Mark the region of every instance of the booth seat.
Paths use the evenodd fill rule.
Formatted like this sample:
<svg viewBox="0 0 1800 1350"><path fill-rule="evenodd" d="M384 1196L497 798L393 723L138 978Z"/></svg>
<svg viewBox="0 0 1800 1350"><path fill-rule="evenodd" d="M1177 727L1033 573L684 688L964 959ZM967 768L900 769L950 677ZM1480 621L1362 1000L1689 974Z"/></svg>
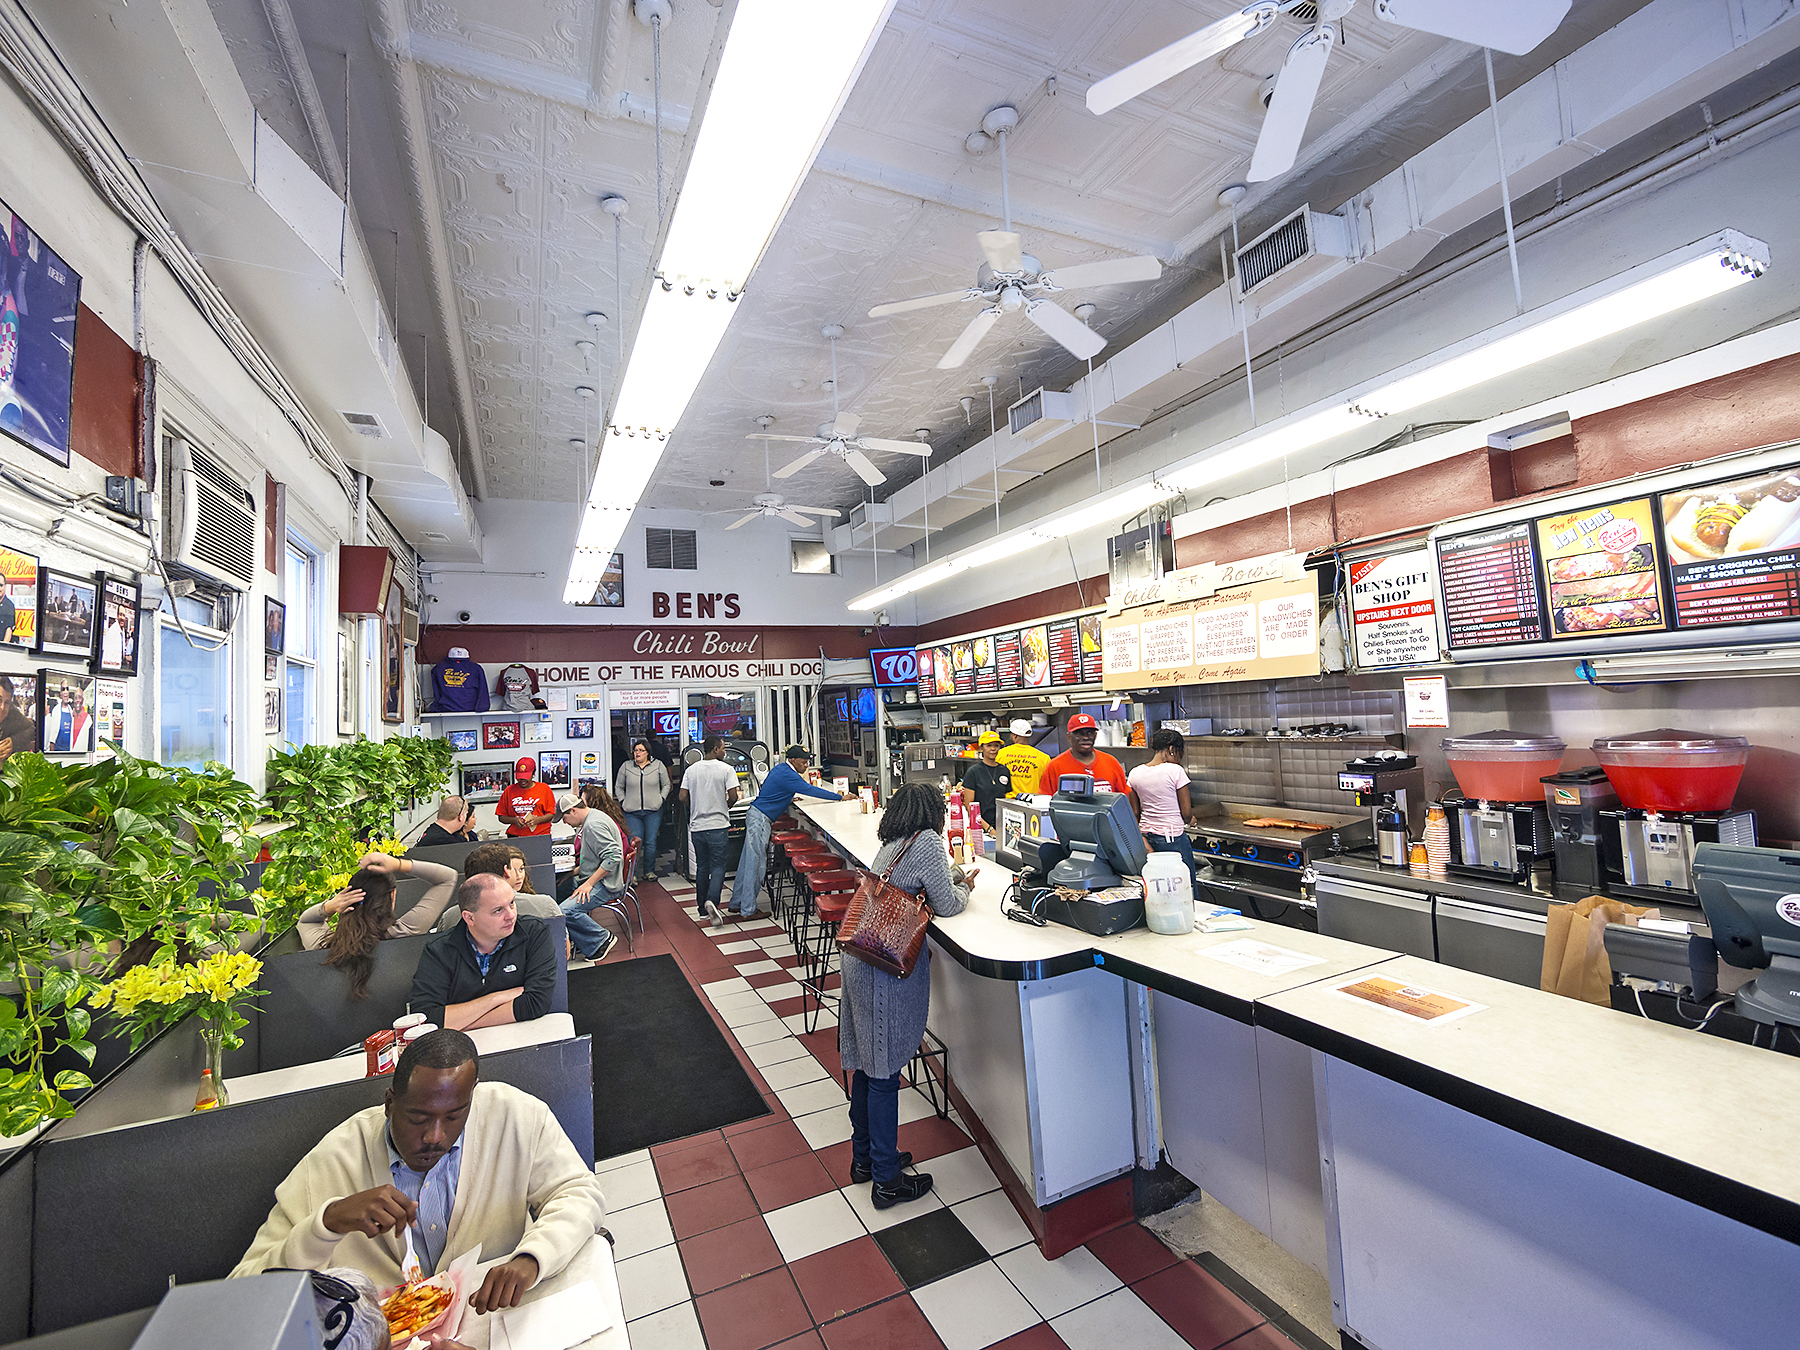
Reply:
<svg viewBox="0 0 1800 1350"><path fill-rule="evenodd" d="M537 893L554 897L556 888L556 874L552 854L552 835L485 839L476 842L407 849L406 857L454 867L460 872L466 855L478 845L497 842L517 846L524 855L532 887ZM402 877L397 888L396 912L402 912L428 889L420 880Z"/></svg>

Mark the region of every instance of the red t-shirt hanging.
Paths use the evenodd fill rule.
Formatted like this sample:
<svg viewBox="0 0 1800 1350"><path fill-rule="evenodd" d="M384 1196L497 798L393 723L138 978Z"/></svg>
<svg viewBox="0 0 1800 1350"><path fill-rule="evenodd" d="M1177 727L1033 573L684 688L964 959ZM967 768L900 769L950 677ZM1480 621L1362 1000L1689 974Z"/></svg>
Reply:
<svg viewBox="0 0 1800 1350"><path fill-rule="evenodd" d="M545 820L534 826L526 827L515 823L518 819L535 815L552 815L556 809L554 792L540 781L533 780L529 785L515 783L507 786L503 791L496 806L497 819L507 824L507 834L511 836L544 835L551 832L551 820Z"/></svg>

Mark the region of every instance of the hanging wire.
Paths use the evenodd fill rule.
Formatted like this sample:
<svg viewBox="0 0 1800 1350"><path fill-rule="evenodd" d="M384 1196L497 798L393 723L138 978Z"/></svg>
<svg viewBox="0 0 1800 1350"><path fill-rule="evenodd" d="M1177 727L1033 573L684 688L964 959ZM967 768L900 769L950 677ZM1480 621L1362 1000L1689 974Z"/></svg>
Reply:
<svg viewBox="0 0 1800 1350"><path fill-rule="evenodd" d="M1001 525L1000 493L998 461L997 454L997 425L993 397L994 385L987 385L990 405L990 436L989 441L992 451L994 474L994 503L996 530L998 535Z"/></svg>
<svg viewBox="0 0 1800 1350"><path fill-rule="evenodd" d="M1238 293L1234 286L1233 291L1238 310L1238 315L1243 347L1251 424L1253 428L1257 423L1254 382L1248 333L1247 298ZM1234 199L1230 204L1232 233L1233 257L1240 248L1238 231L1237 204ZM1223 244L1221 240L1221 250L1223 255ZM1225 261L1222 256L1222 270Z"/></svg>
<svg viewBox="0 0 1800 1350"><path fill-rule="evenodd" d="M1501 130L1491 49L1484 48L1484 57L1500 182L1503 212L1517 313L1523 314L1524 310L1517 246Z"/></svg>
<svg viewBox="0 0 1800 1350"><path fill-rule="evenodd" d="M661 16L653 14L651 21L653 40L653 87L658 213L659 232L663 223L665 208L664 189L663 140L661 96L660 28Z"/></svg>

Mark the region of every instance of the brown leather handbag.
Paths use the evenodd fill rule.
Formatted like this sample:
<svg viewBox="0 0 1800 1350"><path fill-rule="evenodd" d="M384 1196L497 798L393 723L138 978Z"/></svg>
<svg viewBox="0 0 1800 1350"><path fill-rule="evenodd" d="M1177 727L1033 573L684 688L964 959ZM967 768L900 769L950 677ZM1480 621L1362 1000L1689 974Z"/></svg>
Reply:
<svg viewBox="0 0 1800 1350"><path fill-rule="evenodd" d="M908 978L916 967L933 913L925 896L907 892L891 883L891 875L923 832L916 832L884 872L879 875L861 868L859 886L851 898L837 936L840 951L900 979Z"/></svg>

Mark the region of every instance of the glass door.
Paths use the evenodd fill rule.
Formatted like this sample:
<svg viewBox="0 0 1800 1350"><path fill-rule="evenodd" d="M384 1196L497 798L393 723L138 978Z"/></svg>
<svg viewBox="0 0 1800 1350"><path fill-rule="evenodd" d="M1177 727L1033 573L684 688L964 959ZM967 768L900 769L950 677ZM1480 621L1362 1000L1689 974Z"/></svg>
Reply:
<svg viewBox="0 0 1800 1350"><path fill-rule="evenodd" d="M687 743L696 744L711 736L720 736L728 741L749 742L757 740L758 714L756 690L748 691L689 691L686 696L686 717L685 736Z"/></svg>

